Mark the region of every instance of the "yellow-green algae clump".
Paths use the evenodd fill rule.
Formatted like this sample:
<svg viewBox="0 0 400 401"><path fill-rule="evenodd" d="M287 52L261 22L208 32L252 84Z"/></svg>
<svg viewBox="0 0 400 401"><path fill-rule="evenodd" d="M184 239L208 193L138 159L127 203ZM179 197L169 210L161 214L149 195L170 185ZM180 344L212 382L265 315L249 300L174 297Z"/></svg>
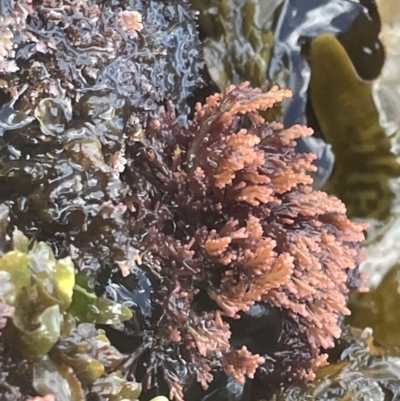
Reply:
<svg viewBox="0 0 400 401"><path fill-rule="evenodd" d="M83 401L88 393L95 393L110 401L116 401L126 399L136 399L140 393L140 385L123 378L117 370L123 359L122 355L112 346L102 330L96 330L94 323L116 323L129 319L132 315L129 309L110 300L97 297L75 283L74 265L70 257L56 259L51 248L44 242L31 243L19 230L14 231L11 250L0 256L0 365L2 370L1 385L9 399L19 399L23 396L56 394L58 399L65 401ZM1 211L2 228L6 227L7 208L2 204ZM78 315L80 321L86 321L80 324L74 315ZM2 239L6 235L2 230Z"/></svg>

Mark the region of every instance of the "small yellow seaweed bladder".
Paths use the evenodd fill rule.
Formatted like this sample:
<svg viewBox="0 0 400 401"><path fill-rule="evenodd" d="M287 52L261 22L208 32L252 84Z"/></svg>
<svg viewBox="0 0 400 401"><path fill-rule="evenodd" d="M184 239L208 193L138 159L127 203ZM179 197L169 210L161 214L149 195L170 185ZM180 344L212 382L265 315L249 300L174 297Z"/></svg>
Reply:
<svg viewBox="0 0 400 401"><path fill-rule="evenodd" d="M388 216L394 195L389 183L389 179L400 174L400 168L395 156L391 151L391 141L382 128L379 121L379 113L374 101L372 93L372 83L364 81L359 78L351 61L344 48L332 33L323 33L311 42L309 60L311 69L310 90L311 101L313 109L325 139L331 144L336 157L336 162L334 172L325 189L329 192L334 193L346 203L349 215L355 217L369 217L383 220Z"/></svg>

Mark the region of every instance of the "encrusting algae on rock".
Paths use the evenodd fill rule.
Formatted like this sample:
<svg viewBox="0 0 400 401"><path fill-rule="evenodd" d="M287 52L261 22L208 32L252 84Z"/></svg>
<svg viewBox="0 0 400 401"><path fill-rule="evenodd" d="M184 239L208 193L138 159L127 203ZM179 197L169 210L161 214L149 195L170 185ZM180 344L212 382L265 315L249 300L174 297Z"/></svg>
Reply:
<svg viewBox="0 0 400 401"><path fill-rule="evenodd" d="M13 95L25 88L23 110L30 110L44 97L68 97L73 103L86 93L94 91L104 93L111 91L125 98L132 107L141 110L153 110L167 97L174 101L181 112L186 112L185 100L201 81L199 73L202 66L195 23L195 14L189 7L187 0L173 1L108 0L104 2L97 0L43 0L36 2L23 0L19 1L5 1L0 12L0 87L5 88Z"/></svg>

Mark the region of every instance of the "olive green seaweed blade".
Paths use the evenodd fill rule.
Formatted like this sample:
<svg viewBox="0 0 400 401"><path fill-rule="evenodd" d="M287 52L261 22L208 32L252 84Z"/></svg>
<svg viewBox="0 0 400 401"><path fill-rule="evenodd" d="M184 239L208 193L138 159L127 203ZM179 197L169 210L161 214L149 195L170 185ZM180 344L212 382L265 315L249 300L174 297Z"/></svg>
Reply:
<svg viewBox="0 0 400 401"><path fill-rule="evenodd" d="M37 319L37 328L30 330L26 323L28 316L20 316L24 315L24 311L18 310L13 319L14 326L19 330L17 343L19 344L19 351L26 359L34 359L48 353L60 337L62 317L59 306L57 305L53 305L40 314Z"/></svg>
<svg viewBox="0 0 400 401"><path fill-rule="evenodd" d="M394 195L389 182L390 178L400 175L400 167L395 156L391 151L391 141L380 125L379 114L372 95L372 84L359 78L351 61L345 50L333 34L325 33L312 40L310 48L309 60L311 68L310 89L311 101L313 109L325 139L331 144L336 158L336 162L333 174L325 189L329 192L335 194L346 203L349 215L353 217L369 217L384 220L389 214Z"/></svg>

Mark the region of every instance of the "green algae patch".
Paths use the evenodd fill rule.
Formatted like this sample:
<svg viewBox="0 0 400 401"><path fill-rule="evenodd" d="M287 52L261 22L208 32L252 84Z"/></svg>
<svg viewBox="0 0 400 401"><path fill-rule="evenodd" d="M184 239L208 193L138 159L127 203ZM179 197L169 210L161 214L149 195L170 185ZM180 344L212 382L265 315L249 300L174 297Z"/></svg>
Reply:
<svg viewBox="0 0 400 401"><path fill-rule="evenodd" d="M74 288L73 301L69 311L78 321L92 322L98 324L110 324L117 323L121 321L129 320L132 316L130 309L125 306L108 299L99 297L80 286L76 285Z"/></svg>
<svg viewBox="0 0 400 401"><path fill-rule="evenodd" d="M136 400L140 393L141 388L138 383L126 380L117 369L123 360L123 356L111 345L103 330L96 330L94 323L111 324L132 318L132 314L128 308L108 299L96 297L88 284L85 289L76 283L74 265L70 256L57 260L50 246L43 242L31 242L19 231L15 229L12 240L13 249L3 254L0 259L0 345L7 343L7 348L0 354L3 377L0 382L4 386L3 380L8 380L7 385L18 397L20 387L25 386L24 392L42 396L56 394L58 399L66 401L83 401L89 393L95 392L105 400L116 401L125 399ZM85 284L84 280L78 275L79 284ZM6 359L9 352L13 359Z"/></svg>
<svg viewBox="0 0 400 401"><path fill-rule="evenodd" d="M133 315L131 310L128 307L106 298L96 296L95 292L93 276L92 272L86 270L78 273L75 277L76 281L73 290L72 302L68 312L74 316L74 318L81 322L88 322L98 324L104 324L108 325L117 323L131 319Z"/></svg>
<svg viewBox="0 0 400 401"><path fill-rule="evenodd" d="M45 309L41 314L34 316L32 320L28 320L29 316L26 316L24 312L19 312L18 308L13 320L15 327L19 330L17 342L19 350L23 357L33 359L48 353L60 337L60 327L62 319L62 313L61 315L59 305L54 305Z"/></svg>
<svg viewBox="0 0 400 401"><path fill-rule="evenodd" d="M3 255L0 259L0 275L5 278L6 278L9 283L8 289L3 287L1 291L2 297L6 303L14 303L17 296L22 289L31 283L31 277L29 271L29 256L17 250L15 250Z"/></svg>
<svg viewBox="0 0 400 401"><path fill-rule="evenodd" d="M65 312L66 310L79 321L103 324L113 324L132 318L132 313L127 307L105 298L99 298L93 293L75 283L74 265L70 257L57 260L54 256L52 249L45 242L34 242L29 252L27 249L29 241L22 233L15 230L13 244L22 250L13 250L6 253L0 258L0 277L7 282L0 293L2 301L16 308L12 321L17 331L17 340L19 351L24 358L31 359L37 358L48 353L59 339Z"/></svg>
<svg viewBox="0 0 400 401"><path fill-rule="evenodd" d="M28 252L28 239L20 232L16 230L13 237L13 245L18 248L4 254L0 259L0 276L6 279L8 285L4 286L1 296L2 301L16 309L12 320L17 331L15 340L18 345L19 353L26 358L34 358L39 357L49 352L59 338L63 313L70 305L72 301L72 293L75 281L74 276L74 267L72 261L69 257L57 261L50 247L42 242L34 243L32 247Z"/></svg>

